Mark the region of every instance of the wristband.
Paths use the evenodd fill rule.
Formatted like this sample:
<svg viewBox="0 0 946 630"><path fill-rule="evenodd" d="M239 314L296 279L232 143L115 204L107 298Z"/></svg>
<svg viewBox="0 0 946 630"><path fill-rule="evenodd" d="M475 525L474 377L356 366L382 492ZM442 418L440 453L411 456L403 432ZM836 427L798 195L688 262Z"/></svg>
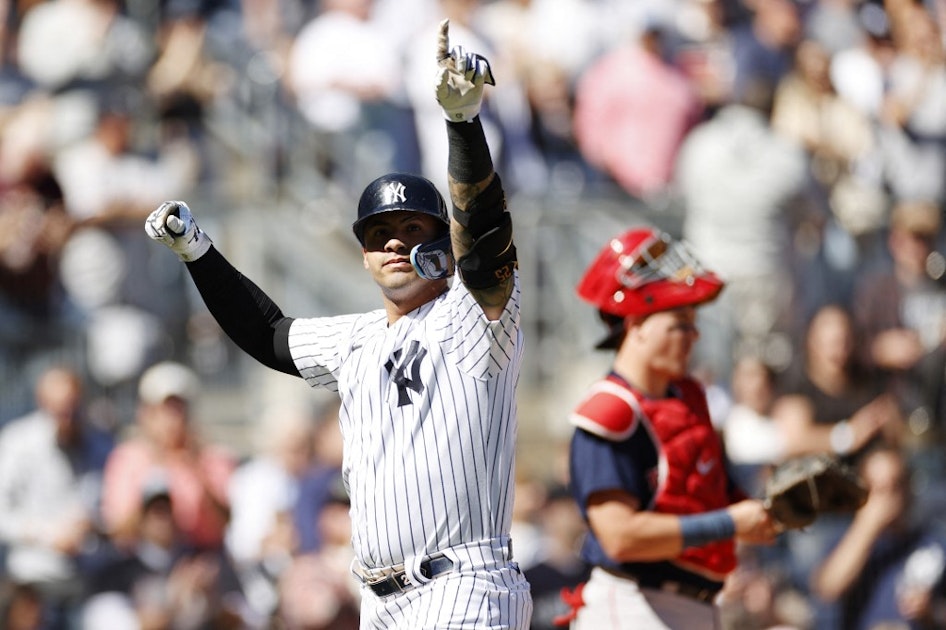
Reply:
<svg viewBox="0 0 946 630"><path fill-rule="evenodd" d="M679 517L684 548L699 547L714 541L730 539L735 535L735 524L728 510L720 509L700 514L684 515Z"/></svg>

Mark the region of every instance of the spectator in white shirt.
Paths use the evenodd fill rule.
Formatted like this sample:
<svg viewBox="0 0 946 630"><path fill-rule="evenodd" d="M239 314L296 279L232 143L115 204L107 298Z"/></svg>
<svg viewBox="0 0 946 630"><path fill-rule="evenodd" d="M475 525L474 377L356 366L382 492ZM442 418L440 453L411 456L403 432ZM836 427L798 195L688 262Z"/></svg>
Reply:
<svg viewBox="0 0 946 630"><path fill-rule="evenodd" d="M36 410L23 417L13 420L0 431L0 525L0 540L7 546L6 571L14 583L35 585L49 604L59 611L68 606L79 593L81 579L77 563L93 533L97 523L101 473L107 456L114 444L111 434L94 426L83 417L83 385L78 373L71 368L56 366L47 369L37 379L35 389Z"/></svg>

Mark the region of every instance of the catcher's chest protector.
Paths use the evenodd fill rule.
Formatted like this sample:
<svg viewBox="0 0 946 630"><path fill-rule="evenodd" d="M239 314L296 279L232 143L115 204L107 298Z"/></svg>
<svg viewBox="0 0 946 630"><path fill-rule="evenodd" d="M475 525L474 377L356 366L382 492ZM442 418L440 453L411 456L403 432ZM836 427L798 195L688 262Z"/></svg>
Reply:
<svg viewBox="0 0 946 630"><path fill-rule="evenodd" d="M573 423L594 434L615 442L628 439L643 427L658 452L658 470L648 475L654 486L654 497L650 509L663 513L684 514L702 512L725 507L729 504L728 483L721 445L710 419L702 387L696 381L685 379L674 382L680 397L649 399L630 390L619 378L611 376L596 385L571 417ZM678 564L712 579L721 579L736 566L734 542L727 540L685 550L677 559Z"/></svg>

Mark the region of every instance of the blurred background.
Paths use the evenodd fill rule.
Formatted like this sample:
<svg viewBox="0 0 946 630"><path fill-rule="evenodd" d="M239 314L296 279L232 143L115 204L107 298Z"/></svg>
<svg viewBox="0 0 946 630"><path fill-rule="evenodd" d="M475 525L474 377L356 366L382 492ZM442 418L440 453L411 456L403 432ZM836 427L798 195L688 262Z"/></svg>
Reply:
<svg viewBox="0 0 946 630"><path fill-rule="evenodd" d="M583 529L567 492L568 412L610 364L610 354L592 349L606 328L573 291L584 268L610 237L636 224L652 224L688 241L698 257L729 284L719 301L700 311L701 339L692 370L706 383L713 415L739 481L757 495L771 466L794 453L833 451L862 467L881 446L893 452L903 492L869 513L870 545L826 568L820 564L855 523L849 517L765 551L748 550L723 607L728 628L943 627L943 555L946 394L946 263L942 225L946 190L946 1L924 0L0 0L0 515L4 557L1 628L357 628L357 597L347 573L344 493L338 489L333 399L242 355L211 319L176 256L146 238L143 219L165 199L184 199L219 249L293 317L332 315L380 307L350 228L360 191L376 176L394 170L423 173L446 194L446 138L433 86L437 24L449 16L451 43L486 55L496 77L481 114L514 220L523 292L524 366L519 389L520 435L517 552L535 588L537 629L562 612L557 591L583 575L574 553Z"/></svg>

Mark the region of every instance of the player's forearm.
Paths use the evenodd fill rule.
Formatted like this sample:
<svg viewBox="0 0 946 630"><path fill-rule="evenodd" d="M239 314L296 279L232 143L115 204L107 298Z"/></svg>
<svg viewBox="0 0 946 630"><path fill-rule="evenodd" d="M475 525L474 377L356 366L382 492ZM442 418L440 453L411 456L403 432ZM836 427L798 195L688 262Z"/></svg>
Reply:
<svg viewBox="0 0 946 630"><path fill-rule="evenodd" d="M495 172L479 116L468 122L447 122L449 149L448 173L453 213L451 228L453 252L458 264L461 278L490 319L499 317L512 292L516 255L513 240L511 218L506 209L505 196L500 179Z"/></svg>
<svg viewBox="0 0 946 630"><path fill-rule="evenodd" d="M495 174L484 131L479 116L468 122L446 122L447 128L449 151L448 172L449 192L454 209L453 214L459 220L452 222L452 230L454 254L458 259L468 253L472 249L476 236L475 232L482 232L483 228L477 229L475 214L482 214L482 209L474 208L474 203L492 181Z"/></svg>
<svg viewBox="0 0 946 630"><path fill-rule="evenodd" d="M291 358L288 347L288 330L293 319L284 316L278 306L256 285L233 267L215 248L211 248L207 253L196 261L187 263L188 270L209 310L226 334L245 352L267 367L295 376L299 375Z"/></svg>
<svg viewBox="0 0 946 630"><path fill-rule="evenodd" d="M678 515L639 510L634 506L636 500L629 496L616 496L614 500L599 502L589 505L587 513L591 528L606 554L617 562L633 562L665 560L677 557L685 549Z"/></svg>
<svg viewBox="0 0 946 630"><path fill-rule="evenodd" d="M603 526L599 524L594 530L605 551L613 560L624 563L631 562L647 562L674 559L684 550L683 539L680 532L679 519L674 515L662 514L654 512L637 512L628 520L619 525Z"/></svg>
<svg viewBox="0 0 946 630"><path fill-rule="evenodd" d="M478 195L489 185L494 175L494 169L489 149L479 116L468 122L446 122L449 152L448 167L449 191L453 204L461 210L467 210Z"/></svg>

